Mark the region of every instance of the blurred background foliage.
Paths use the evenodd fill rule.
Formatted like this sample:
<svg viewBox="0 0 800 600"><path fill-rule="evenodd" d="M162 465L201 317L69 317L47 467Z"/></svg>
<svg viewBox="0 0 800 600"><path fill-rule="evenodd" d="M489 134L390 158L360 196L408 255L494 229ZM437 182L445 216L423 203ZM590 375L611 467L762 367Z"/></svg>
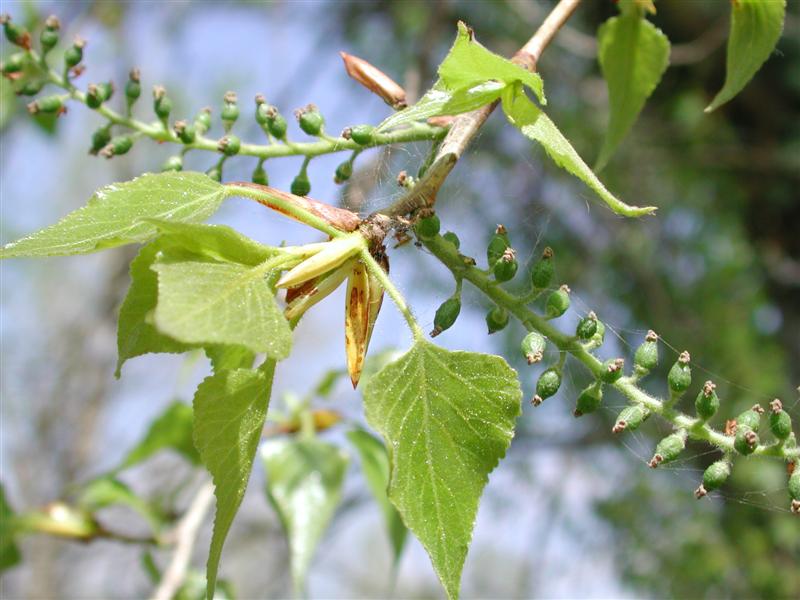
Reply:
<svg viewBox="0 0 800 600"><path fill-rule="evenodd" d="M673 42L672 65L602 178L628 203L658 205L657 218L629 222L614 216L494 115L439 197L443 228L458 232L463 252L481 257L496 222L506 224L519 255L531 263L547 244L556 251L558 279L575 291L571 322L592 309L614 329L600 355L605 358L629 352L651 327L665 338L661 372L651 376L652 389L662 392L665 371L683 348L692 352L696 385L713 378L723 401L720 420L777 396L799 421L800 332L800 10L791 2L779 49L738 97L710 116L701 111L723 82L727 3L698 0L658 2L654 21ZM666 428L652 423L620 440L609 433L621 399L608 397L603 413L574 421L571 406L587 377L576 367L557 397L523 414L509 455L488 486L464 578L463 597L800 597L800 523L789 515L783 465L764 460L739 461L723 493L698 503L691 494L704 468L716 458L703 447L690 447L682 461L654 472L644 466ZM89 39L86 83L110 77L122 83L130 66L141 66L146 84L164 83L186 116L207 104L218 105L225 89L237 90L243 108L262 91L286 113L311 100L319 105L331 128L381 120L386 108L346 78L335 53L342 49L366 58L403 82L412 98L425 91L454 36L457 19L470 23L483 45L509 56L530 36L551 5L547 2L392 1L340 2L211 3L3 2L18 22L57 13L64 23L63 40L79 33ZM207 367L175 357L139 358L118 383L113 381L115 313L127 286L128 251L88 258L2 264L2 480L14 508L37 506L65 496L79 483L118 463L154 417L176 397L184 399ZM2 236L6 242L82 204L97 185L157 168L169 150L142 143L130 155L109 163L84 155L97 119L77 105L55 123L33 124L4 82L0 96ZM140 597L150 589L145 569L131 568L141 549L101 540L86 547L37 535L22 544L24 563L4 576L4 597ZM585 2L539 63L550 101L549 114L590 164L599 152L607 116L607 96L595 57L594 31L617 11L611 1ZM344 503L312 567L310 592L313 597L384 597L390 587L390 551L362 481L346 485ZM281 597L291 593L284 546L276 516L266 507L257 474L223 556L222 570L240 597ZM332 299L298 329L298 348L276 383L276 396L307 393L310 374L342 367L340 301ZM366 153L340 201L366 213L389 200L397 171L417 168L424 147ZM438 338L444 345L504 353L520 373L529 394L539 370L524 365L517 348L523 330L515 325L489 339L484 334L484 300L465 289L467 306L455 328ZM409 245L392 252L393 270L425 326L454 285L432 259ZM193 470L173 456L131 470L126 480L139 494L173 509L187 503L172 484L193 479ZM244 203L227 208L222 219L264 242L310 234ZM395 592L399 597L429 597L441 594L419 544L412 544L399 567ZM331 200L340 194L330 181L339 157L312 162L312 197ZM388 304L372 342L374 350L408 344ZM358 395L339 384L325 403L359 421ZM273 185L286 189L300 164L286 159L267 165ZM128 512L114 508L104 519L136 530L137 522ZM193 564L203 566L207 539L201 536ZM251 165L226 172L225 179L247 178ZM213 157L197 157L186 168L206 169ZM255 125L242 138L259 139Z"/></svg>

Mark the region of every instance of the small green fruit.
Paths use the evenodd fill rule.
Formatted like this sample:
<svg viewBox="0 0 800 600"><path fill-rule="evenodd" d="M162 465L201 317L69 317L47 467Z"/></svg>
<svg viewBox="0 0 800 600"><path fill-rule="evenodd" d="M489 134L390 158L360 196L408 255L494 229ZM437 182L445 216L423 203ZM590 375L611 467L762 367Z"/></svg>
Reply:
<svg viewBox="0 0 800 600"><path fill-rule="evenodd" d="M111 141L111 134L108 127L102 127L94 132L92 136L92 143L89 151L91 155L96 155Z"/></svg>
<svg viewBox="0 0 800 600"><path fill-rule="evenodd" d="M592 338L597 331L597 317L593 315L582 318L579 322L576 328L576 336L582 340L588 340Z"/></svg>
<svg viewBox="0 0 800 600"><path fill-rule="evenodd" d="M269 185L269 181L267 172L260 163L255 169L252 174L251 178L253 183L255 183L266 186Z"/></svg>
<svg viewBox="0 0 800 600"><path fill-rule="evenodd" d="M335 183L339 184L344 182L348 180L351 176L353 171L353 167L352 162L348 160L341 163L337 166L335 173L334 179Z"/></svg>
<svg viewBox="0 0 800 600"><path fill-rule="evenodd" d="M551 284L554 274L554 267L553 260L554 252L550 247L546 247L543 252L541 259L537 262L532 271L531 276L532 284L534 288L539 290L548 288Z"/></svg>
<svg viewBox="0 0 800 600"><path fill-rule="evenodd" d="M241 143L239 138L232 134L228 134L219 140L217 147L217 150L227 156L237 155L241 147Z"/></svg>
<svg viewBox="0 0 800 600"><path fill-rule="evenodd" d="M546 346L546 338L538 332L535 331L528 333L522 341L521 346L522 353L529 365L542 360L544 351Z"/></svg>
<svg viewBox="0 0 800 600"><path fill-rule="evenodd" d="M620 379L624 373L624 359L620 358L605 360L600 377L603 382L611 384Z"/></svg>
<svg viewBox="0 0 800 600"><path fill-rule="evenodd" d="M453 296L442 303L436 311L434 319L434 327L430 334L431 337L435 337L452 326L456 321L460 313L461 307L461 301L459 296Z"/></svg>
<svg viewBox="0 0 800 600"><path fill-rule="evenodd" d="M698 499L706 495L706 494L719 488L723 485L730 475L731 471L731 465L728 460L722 459L711 464L704 472L702 485L697 488L695 495Z"/></svg>
<svg viewBox="0 0 800 600"><path fill-rule="evenodd" d="M292 181L290 189L291 193L298 196L306 196L310 193L311 187L309 179L305 173L299 173Z"/></svg>
<svg viewBox="0 0 800 600"><path fill-rule="evenodd" d="M740 414L736 419L737 427L750 429L755 432L759 431L761 418L764 413L764 410L758 403L750 409Z"/></svg>
<svg viewBox="0 0 800 600"><path fill-rule="evenodd" d="M776 399L770 403L771 412L769 418L770 430L775 437L780 440L784 440L788 438L792 432L792 424L790 415L782 408L782 404L780 400Z"/></svg>
<svg viewBox="0 0 800 600"><path fill-rule="evenodd" d="M427 241L433 239L440 232L440 222L439 217L435 214L419 219L415 225L415 230L420 239Z"/></svg>
<svg viewBox="0 0 800 600"><path fill-rule="evenodd" d="M500 259L495 262L493 269L495 280L499 282L505 282L511 280L517 272L518 266L515 251L509 247L504 252Z"/></svg>
<svg viewBox="0 0 800 600"><path fill-rule="evenodd" d="M637 349L634 356L634 368L640 372L648 372L657 366L658 362L658 346L657 342L658 338L657 334L651 330L647 334L644 341Z"/></svg>
<svg viewBox="0 0 800 600"><path fill-rule="evenodd" d="M757 433L748 427L737 426L737 430L734 442L734 447L736 451L745 456L752 454L758 445L759 439Z"/></svg>
<svg viewBox="0 0 800 600"><path fill-rule="evenodd" d="M698 417L705 421L714 416L720 405L720 401L715 391L716 385L710 381L706 381L701 391L699 392L695 401L695 406Z"/></svg>
<svg viewBox="0 0 800 600"><path fill-rule="evenodd" d="M670 389L677 394L681 394L687 390L691 384L691 369L689 365L690 359L690 353L683 351L668 373L668 384Z"/></svg>
<svg viewBox="0 0 800 600"><path fill-rule="evenodd" d="M662 439L657 446L653 457L649 463L650 468L656 468L659 464L671 462L677 458L684 449L687 435L685 431L681 431L672 434Z"/></svg>
<svg viewBox="0 0 800 600"><path fill-rule="evenodd" d="M460 240L454 232L448 231L442 235L443 239L451 243L458 250L460 247Z"/></svg>
<svg viewBox="0 0 800 600"><path fill-rule="evenodd" d="M569 298L570 288L566 285L562 285L559 289L551 293L546 302L545 314L547 319L553 319L562 316L568 309L570 305L570 296Z"/></svg>
<svg viewBox="0 0 800 600"><path fill-rule="evenodd" d="M489 268L492 269L498 261L502 258L510 243L507 231L503 225L498 225L495 232L489 242L487 249L487 260Z"/></svg>
<svg viewBox="0 0 800 600"><path fill-rule="evenodd" d="M360 145L367 145L373 142L374 138L374 128L369 125L358 125L350 128L350 135L351 139Z"/></svg>
<svg viewBox="0 0 800 600"><path fill-rule="evenodd" d="M301 129L307 134L315 137L321 133L324 122L324 118L314 107L300 112L298 116L298 122Z"/></svg>
<svg viewBox="0 0 800 600"><path fill-rule="evenodd" d="M175 155L168 157L162 166L162 171L182 171L183 167L183 161L181 155Z"/></svg>
<svg viewBox="0 0 800 600"><path fill-rule="evenodd" d="M509 321L509 315L506 309L497 305L486 314L486 322L488 329L488 333L492 334L505 328Z"/></svg>
<svg viewBox="0 0 800 600"><path fill-rule="evenodd" d="M40 41L44 55L54 48L58 44L59 38L58 31L46 28L40 33Z"/></svg>
<svg viewBox="0 0 800 600"><path fill-rule="evenodd" d="M620 412L612 429L612 433L619 433L623 431L633 431L639 427L645 419L649 416L649 412L643 407L639 405L632 405L626 407Z"/></svg>
<svg viewBox="0 0 800 600"><path fill-rule="evenodd" d="M602 386L593 384L583 390L577 400L575 410L573 414L577 417L594 412L602 404Z"/></svg>
<svg viewBox="0 0 800 600"><path fill-rule="evenodd" d="M534 404L540 404L542 400L546 399L556 394L561 385L562 377L561 373L557 368L551 367L546 370L542 373L537 381L536 388L536 394ZM535 401L537 397L539 400Z"/></svg>
<svg viewBox="0 0 800 600"><path fill-rule="evenodd" d="M800 501L800 467L795 466L794 470L792 474L789 479L788 485L789 493L791 498L796 501ZM800 512L799 510L794 512Z"/></svg>
<svg viewBox="0 0 800 600"><path fill-rule="evenodd" d="M79 64L83 58L83 47L85 46L85 42L79 38L75 40L73 45L65 50L64 57L64 61L68 69L71 68Z"/></svg>

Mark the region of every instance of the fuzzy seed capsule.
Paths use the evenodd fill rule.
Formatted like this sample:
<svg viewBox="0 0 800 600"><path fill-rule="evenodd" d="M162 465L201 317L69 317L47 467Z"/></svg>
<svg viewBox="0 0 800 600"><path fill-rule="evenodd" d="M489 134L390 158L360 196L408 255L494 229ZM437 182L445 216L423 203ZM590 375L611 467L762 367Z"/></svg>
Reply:
<svg viewBox="0 0 800 600"><path fill-rule="evenodd" d="M546 370L542 373L537 381L536 388L536 395L543 400L555 395L560 387L562 378L561 373L558 369L551 367Z"/></svg>
<svg viewBox="0 0 800 600"><path fill-rule="evenodd" d="M81 62L83 58L83 49L85 46L85 41L80 38L76 37L73 45L66 49L64 55L64 61L67 68L73 68Z"/></svg>
<svg viewBox="0 0 800 600"><path fill-rule="evenodd" d="M254 170L251 176L252 182L261 185L268 186L269 184L268 174L260 163Z"/></svg>
<svg viewBox="0 0 800 600"><path fill-rule="evenodd" d="M705 471L703 477L703 483L695 490L695 495L698 499L704 496L709 492L713 491L721 487L729 477L731 472L731 465L728 460L722 459L711 464Z"/></svg>
<svg viewBox="0 0 800 600"><path fill-rule="evenodd" d="M434 319L434 327L430 334L431 337L435 337L452 326L456 321L460 313L461 307L461 301L459 296L453 296L442 303L436 311Z"/></svg>
<svg viewBox="0 0 800 600"><path fill-rule="evenodd" d="M792 432L791 416L783 409L780 399L775 399L770 404L771 411L769 417L770 430L775 437L780 440L784 440L788 438Z"/></svg>
<svg viewBox="0 0 800 600"><path fill-rule="evenodd" d="M534 288L539 290L548 288L551 284L554 274L554 267L553 260L554 252L550 247L546 247L543 252L541 259L537 262L532 271L531 278L532 284Z"/></svg>
<svg viewBox="0 0 800 600"><path fill-rule="evenodd" d="M613 383L620 379L624 373L624 359L620 358L610 359L604 362L600 378L604 383Z"/></svg>
<svg viewBox="0 0 800 600"><path fill-rule="evenodd" d="M414 228L420 239L427 241L431 240L437 236L440 230L440 222L439 217L435 214L419 219L416 223Z"/></svg>
<svg viewBox="0 0 800 600"><path fill-rule="evenodd" d="M486 316L486 322L488 330L488 334L492 334L503 329L508 325L509 319L509 315L506 309L500 306L496 306L488 312Z"/></svg>
<svg viewBox="0 0 800 600"><path fill-rule="evenodd" d="M750 409L740 414L736 419L737 427L750 429L755 432L759 431L761 418L765 411L758 403Z"/></svg>
<svg viewBox="0 0 800 600"><path fill-rule="evenodd" d="M515 251L509 247L504 252L500 259L494 264L493 271L495 280L499 282L505 282L514 278L518 268Z"/></svg>
<svg viewBox="0 0 800 600"><path fill-rule="evenodd" d="M715 391L716 385L710 381L706 381L702 389L698 394L695 401L695 406L698 417L705 421L714 416L720 405L720 401Z"/></svg>
<svg viewBox="0 0 800 600"><path fill-rule="evenodd" d="M639 405L632 405L626 407L620 412L612 429L612 433L619 433L623 431L635 431L650 414L645 408Z"/></svg>
<svg viewBox="0 0 800 600"><path fill-rule="evenodd" d="M597 410L602 402L602 386L598 385L590 385L582 391L577 400L575 409L573 413L575 417L579 417L585 414L589 414Z"/></svg>
<svg viewBox="0 0 800 600"><path fill-rule="evenodd" d="M353 166L351 161L347 160L339 164L336 169L334 177L334 182L338 184L342 183L348 180L351 176L353 172Z"/></svg>
<svg viewBox="0 0 800 600"><path fill-rule="evenodd" d="M442 238L450 243L458 250L460 247L460 240L456 234L451 231L443 233Z"/></svg>
<svg viewBox="0 0 800 600"><path fill-rule="evenodd" d="M232 134L228 134L219 140L217 146L217 150L227 156L237 155L241 147L241 143L239 138Z"/></svg>
<svg viewBox="0 0 800 600"><path fill-rule="evenodd" d="M657 341L658 337L656 333L651 330L647 334L644 341L637 349L634 356L634 367L640 372L648 372L657 366L658 362L658 346Z"/></svg>
<svg viewBox="0 0 800 600"><path fill-rule="evenodd" d="M304 173L299 173L293 180L290 187L291 193L298 196L306 196L310 193L311 185L308 176Z"/></svg>
<svg viewBox="0 0 800 600"><path fill-rule="evenodd" d="M316 136L321 133L324 123L324 118L313 105L309 105L304 109L302 109L296 113L298 119L298 123L302 131L311 136Z"/></svg>
<svg viewBox="0 0 800 600"><path fill-rule="evenodd" d="M745 456L752 454L758 445L759 441L759 438L757 433L748 427L737 426L737 431L734 440L734 447L736 451Z"/></svg>
<svg viewBox="0 0 800 600"><path fill-rule="evenodd" d="M361 145L367 145L373 142L374 138L374 127L367 125L358 125L350 128L350 138L358 144Z"/></svg>
<svg viewBox="0 0 800 600"><path fill-rule="evenodd" d="M495 265L504 255L504 254L509 247L510 243L507 231L503 225L498 225L495 233L490 240L487 249L487 262L490 269L493 269Z"/></svg>
<svg viewBox="0 0 800 600"><path fill-rule="evenodd" d="M162 166L162 172L173 171L182 171L183 167L183 158L179 155L175 155L168 157Z"/></svg>
<svg viewBox="0 0 800 600"><path fill-rule="evenodd" d="M538 362L542 360L544 351L546 346L546 338L535 330L526 335L521 344L522 353L529 365Z"/></svg>
<svg viewBox="0 0 800 600"><path fill-rule="evenodd" d="M559 289L551 293L548 298L546 304L545 314L548 319L552 319L562 316L568 309L570 305L570 296L569 298L570 288L566 285L562 285Z"/></svg>
<svg viewBox="0 0 800 600"><path fill-rule="evenodd" d="M656 468L659 464L671 462L677 458L684 449L687 436L686 431L681 431L672 434L662 439L657 446L653 457L649 463L650 468Z"/></svg>
<svg viewBox="0 0 800 600"><path fill-rule="evenodd" d="M690 353L683 351L668 373L668 383L669 387L674 393L681 394L687 390L691 384L691 369L689 365L690 359Z"/></svg>
<svg viewBox="0 0 800 600"><path fill-rule="evenodd" d="M597 319L592 312L592 316L585 317L580 320L576 328L576 336L582 340L588 340L592 338L597 331Z"/></svg>

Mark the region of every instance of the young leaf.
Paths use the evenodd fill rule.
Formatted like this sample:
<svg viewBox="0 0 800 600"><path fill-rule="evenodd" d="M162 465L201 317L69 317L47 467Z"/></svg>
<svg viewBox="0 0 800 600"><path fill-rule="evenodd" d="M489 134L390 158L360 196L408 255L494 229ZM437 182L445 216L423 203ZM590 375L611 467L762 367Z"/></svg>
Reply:
<svg viewBox="0 0 800 600"><path fill-rule="evenodd" d="M370 490L381 509L383 513L396 564L399 560L404 547L407 535L407 530L397 510L388 500L388 489L390 477L390 464L389 455L384 443L363 429L353 429L346 434L351 443L355 446L359 454L363 474Z"/></svg>
<svg viewBox="0 0 800 600"><path fill-rule="evenodd" d="M194 398L194 442L203 462L213 478L217 503L214 527L207 566L207 599L213 598L219 562L224 542L244 494L252 468L253 462L265 420L273 380L275 361L269 359L257 370L242 369L222 371L205 379L198 388Z"/></svg>
<svg viewBox="0 0 800 600"><path fill-rule="evenodd" d="M117 334L118 358L115 376L120 377L122 365L130 358L153 352L181 353L190 350L192 346L175 340L159 332L151 322L149 317L156 307L158 294L158 281L156 273L151 269L157 254L166 247L161 238L143 247L130 265L131 285L120 309Z"/></svg>
<svg viewBox="0 0 800 600"><path fill-rule="evenodd" d="M256 355L250 350L242 346L232 345L213 345L205 347L205 352L211 362L212 368L215 373L224 370L231 370L241 368L251 369Z"/></svg>
<svg viewBox="0 0 800 600"><path fill-rule="evenodd" d="M14 538L11 523L13 519L14 513L6 498L4 485L0 484L0 574L14 566L21 561L21 554Z"/></svg>
<svg viewBox="0 0 800 600"><path fill-rule="evenodd" d="M419 340L409 352L383 369L369 381L364 394L365 410L369 424L383 435L392 452L389 498L426 549L449 597L457 598L461 573L471 537L480 497L490 474L504 455L512 439L514 423L521 410L521 390L515 373L501 357L468 352L452 352Z"/></svg>
<svg viewBox="0 0 800 600"><path fill-rule="evenodd" d="M505 89L502 98L503 109L509 121L519 129L528 138L538 142L543 146L546 152L559 166L580 179L596 192L615 213L626 216L640 216L653 213L657 207L639 207L627 205L609 192L593 172L580 157L568 141L549 118L526 96L520 86L516 85Z"/></svg>
<svg viewBox="0 0 800 600"><path fill-rule="evenodd" d="M156 234L156 227L142 219L151 218L182 222L201 222L216 212L225 196L224 187L203 174L191 172L169 172L157 174L147 174L124 183L111 184L97 191L85 206L69 214L57 223L19 240L8 244L0 250L0 258L83 254L121 245L146 241Z"/></svg>
<svg viewBox="0 0 800 600"><path fill-rule="evenodd" d="M598 56L601 68L609 90L610 118L607 134L595 169L599 170L604 167L621 141L625 137L640 113L646 100L656 87L668 65L670 45L665 35L636 11L608 19L598 30Z"/></svg>
<svg viewBox="0 0 800 600"><path fill-rule="evenodd" d="M142 462L161 450L170 449L181 455L193 464L200 464L200 458L192 440L193 417L192 408L186 404L176 401L169 405L166 410L153 421L143 439L133 448L129 452L117 470L127 468Z"/></svg>
<svg viewBox="0 0 800 600"><path fill-rule="evenodd" d="M294 584L298 592L303 590L306 573L317 545L329 523L340 501L342 486L348 463L348 456L337 446L315 439L284 439L269 441L263 445L260 453L266 470L266 491L269 499L279 516L287 535L291 554L291 567Z"/></svg>
<svg viewBox="0 0 800 600"><path fill-rule="evenodd" d="M723 87L705 110L707 114L735 97L745 86L769 57L778 42L783 29L786 5L785 0L731 0L731 24L727 47L726 70L726 78Z"/></svg>
<svg viewBox="0 0 800 600"><path fill-rule="evenodd" d="M253 268L233 263L221 263L192 260L170 262L170 255L166 255L153 266L158 275L158 303L154 314L155 324L159 331L182 342L197 344L238 344L256 353L266 353L270 358L281 359L289 355L291 343L291 330L274 298L274 292L265 278L269 271L270 261Z"/></svg>
<svg viewBox="0 0 800 600"><path fill-rule="evenodd" d="M161 528L162 522L160 517L148 503L137 495L126 485L120 481L110 476L104 476L90 481L82 491L78 500L78 506L89 513L93 513L98 510L113 505L125 505L139 513L148 523L153 531L157 532Z"/></svg>

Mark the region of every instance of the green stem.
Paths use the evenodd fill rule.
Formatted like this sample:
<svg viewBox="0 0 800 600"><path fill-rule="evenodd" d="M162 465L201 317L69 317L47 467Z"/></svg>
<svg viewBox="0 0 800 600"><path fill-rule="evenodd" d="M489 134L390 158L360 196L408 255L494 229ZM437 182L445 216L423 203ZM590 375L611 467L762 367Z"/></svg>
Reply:
<svg viewBox="0 0 800 600"><path fill-rule="evenodd" d="M378 280L383 288L389 295L403 316L412 334L415 341L420 341L425 339L425 334L417 321L413 315L402 294L394 285L384 270L365 248L361 253L361 258L369 270Z"/></svg>
<svg viewBox="0 0 800 600"><path fill-rule="evenodd" d="M594 356L573 337L558 330L547 319L527 308L527 298L515 296L496 284L484 271L472 265L447 241L438 235L432 239L422 241L423 245L458 278L467 280L494 302L510 312L529 330L535 330L545 336L562 352L569 353L580 362L597 378L601 374L603 363ZM631 402L644 406L651 412L659 415L679 429L686 429L690 438L707 442L726 453L734 452L733 439L710 427L700 419L681 413L638 387L634 377L623 377L612 385ZM797 460L800 456L800 447L785 448L777 444L762 444L757 447L753 454L778 457Z"/></svg>

